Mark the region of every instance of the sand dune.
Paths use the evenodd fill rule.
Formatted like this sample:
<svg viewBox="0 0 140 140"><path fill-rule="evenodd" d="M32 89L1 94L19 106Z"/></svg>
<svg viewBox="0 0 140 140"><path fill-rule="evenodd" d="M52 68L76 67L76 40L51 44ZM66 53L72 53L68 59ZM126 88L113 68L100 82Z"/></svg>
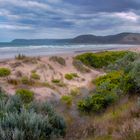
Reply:
<svg viewBox="0 0 140 140"><path fill-rule="evenodd" d="M30 79L32 72L33 72L37 73L40 77L40 79L38 80L34 80L38 83L37 84L31 86L23 84L19 84L15 85L7 82L7 79L3 78L0 81L1 81L1 85L8 94L12 94L13 95L18 88L25 87L30 89L35 92L36 99L47 99L52 98L57 99L61 98L62 95L66 95L70 94L70 91L75 88L80 88L84 87L88 88L92 88L91 84L91 80L95 79L96 77L101 75L105 73L98 71L94 69L90 69L90 72L86 73L82 73L75 68L72 63L74 55L63 55L62 58L66 61L66 65L64 66L63 66L57 62L53 61L51 61L49 56L38 58L40 59L34 58L29 58L32 60L19 60L15 59L4 61L0 63L0 67L5 67L10 69L12 73L11 74L8 78L13 80L19 80L23 77L27 77ZM79 76L71 80L67 80L65 77L65 74L69 74L70 73L75 73ZM57 83L51 81L56 79L61 81Z"/></svg>

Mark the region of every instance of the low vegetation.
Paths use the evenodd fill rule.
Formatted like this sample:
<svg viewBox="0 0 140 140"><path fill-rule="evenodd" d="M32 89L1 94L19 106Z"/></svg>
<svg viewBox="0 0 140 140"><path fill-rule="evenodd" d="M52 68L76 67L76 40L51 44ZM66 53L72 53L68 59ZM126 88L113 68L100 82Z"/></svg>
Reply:
<svg viewBox="0 0 140 140"><path fill-rule="evenodd" d="M74 97L79 95L80 93L79 89L77 88L73 88L73 90L72 88L70 92L71 96L73 96Z"/></svg>
<svg viewBox="0 0 140 140"><path fill-rule="evenodd" d="M0 140L17 140L21 139L34 140L58 139L65 140L127 140L140 140L140 129L139 125L140 117L140 55L136 53L125 51L104 51L106 52L94 53L87 53L76 56L73 61L74 67L80 72L85 73L94 71L90 68L95 68L100 71L104 71L104 75L100 76L88 83L88 87L81 87L74 85L72 80L82 81L88 77L81 78L77 73L67 73L64 75L60 73L59 78L56 78L57 72L55 72L55 68L50 67L50 64L47 65L50 71L51 69L55 75L48 77L48 74L45 75L44 82L37 72L41 74L39 68L46 70L46 66L44 63L31 71L31 74L26 76L24 73L16 72L12 75L10 70L9 74L2 74L0 77L7 77L6 82L13 85L10 86L17 90L15 96L8 96L1 93L5 89L0 87ZM38 102L34 100L36 95L30 88L36 91L35 88L39 88L45 91L45 87L51 89L53 100L48 98L49 102L53 104L58 111L65 117L66 122L54 110L47 102ZM50 61L54 61L58 63L62 66L66 66L63 61L55 57ZM23 61L17 61L23 63L24 61L28 62L32 59L25 58L20 55L18 59ZM68 93L67 95L61 94L56 95L53 91L59 93L63 92ZM68 80L64 84L65 79ZM68 127L66 130L66 123Z"/></svg>
<svg viewBox="0 0 140 140"><path fill-rule="evenodd" d="M66 127L65 122L54 110L47 102L42 103L34 102L36 101L32 102L26 106L20 96L14 96L10 97L5 95L5 94L0 93L0 111L1 109L0 118L0 139L3 140L43 140L57 138L62 137L65 135Z"/></svg>
<svg viewBox="0 0 140 140"><path fill-rule="evenodd" d="M96 94L98 93L91 95L93 96L88 97L85 99L81 101L79 101L78 106L81 111L88 112L100 112L107 108L107 107L113 103L117 100L117 95L113 93L105 94L101 93L103 94Z"/></svg>
<svg viewBox="0 0 140 140"><path fill-rule="evenodd" d="M31 103L29 102L33 101L34 97L34 93L31 91L27 89L19 89L16 91L16 95L19 95L24 103Z"/></svg>
<svg viewBox="0 0 140 140"><path fill-rule="evenodd" d="M31 78L36 80L40 80L40 75L36 74L38 73L33 72L31 75Z"/></svg>
<svg viewBox="0 0 140 140"><path fill-rule="evenodd" d="M120 59L124 57L128 52L126 51L105 51L107 52L92 53L86 53L79 55L74 58L77 60L79 60L84 64L91 67L98 68L102 68L112 63L115 63L115 61Z"/></svg>
<svg viewBox="0 0 140 140"><path fill-rule="evenodd" d="M61 80L59 79L52 79L52 83L53 83L57 84L61 82Z"/></svg>
<svg viewBox="0 0 140 140"><path fill-rule="evenodd" d="M89 73L90 71L91 70L84 65L83 64L80 60L74 59L73 60L73 66L79 71L83 73Z"/></svg>
<svg viewBox="0 0 140 140"><path fill-rule="evenodd" d="M100 77L93 81L93 82L96 86L96 88L92 95L88 97L85 99L81 100L78 104L79 109L86 112L97 112L101 111L105 109L111 104L115 103L121 96L125 96L127 94L132 94L139 93L140 91L140 72L140 63L139 58L138 56L137 58L135 53L126 53L125 52L125 56L122 58L121 59L119 55L120 60L118 59L116 63L114 61L114 65L113 67L112 61L107 65L111 65L111 66L113 70L111 72L109 68L109 70L110 72L105 75ZM125 63L129 65L122 65L122 63ZM121 52L119 52L115 52L118 54ZM122 53L121 51L122 54L124 54L124 52ZM108 66L107 67L106 69L108 69ZM116 65L117 62L117 67ZM126 59L127 57L127 61Z"/></svg>
<svg viewBox="0 0 140 140"><path fill-rule="evenodd" d="M20 60L22 60L28 57L23 54L17 54L19 55L15 56L15 59Z"/></svg>
<svg viewBox="0 0 140 140"><path fill-rule="evenodd" d="M24 63L28 63L37 64L40 59L39 57L29 57L23 54L17 54L19 55L15 56L15 59L23 62Z"/></svg>
<svg viewBox="0 0 140 140"><path fill-rule="evenodd" d="M66 64L65 59L63 57L53 56L49 58L51 59L50 60L58 63L63 66L67 65Z"/></svg>
<svg viewBox="0 0 140 140"><path fill-rule="evenodd" d="M8 78L7 82L12 85L15 85L16 86L20 84L20 80L15 78Z"/></svg>
<svg viewBox="0 0 140 140"><path fill-rule="evenodd" d="M26 76L23 76L21 79L21 83L25 85L30 85L30 86L34 84L34 81Z"/></svg>
<svg viewBox="0 0 140 140"><path fill-rule="evenodd" d="M79 76L78 77L77 73L67 73L69 74L65 74L65 78L68 80L73 80L74 78L78 78Z"/></svg>
<svg viewBox="0 0 140 140"><path fill-rule="evenodd" d="M70 107L72 104L72 96L70 96L64 95L63 97L62 95L61 101L66 104L66 105Z"/></svg>
<svg viewBox="0 0 140 140"><path fill-rule="evenodd" d="M0 77L6 77L10 75L11 74L11 70L7 68L0 68Z"/></svg>

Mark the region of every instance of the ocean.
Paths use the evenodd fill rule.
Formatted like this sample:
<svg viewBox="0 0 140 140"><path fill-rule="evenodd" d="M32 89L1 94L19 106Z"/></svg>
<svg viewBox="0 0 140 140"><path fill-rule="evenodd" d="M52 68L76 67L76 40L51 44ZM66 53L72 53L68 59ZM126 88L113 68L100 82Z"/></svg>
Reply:
<svg viewBox="0 0 140 140"><path fill-rule="evenodd" d="M19 54L23 54L29 56L37 56L52 55L65 54L69 53L84 52L97 51L110 49L123 48L137 47L137 45L116 45L112 44L114 45L47 45L33 46L29 45L31 46L4 46L6 45L2 46L1 44L0 49L0 59L11 58L13 58Z"/></svg>

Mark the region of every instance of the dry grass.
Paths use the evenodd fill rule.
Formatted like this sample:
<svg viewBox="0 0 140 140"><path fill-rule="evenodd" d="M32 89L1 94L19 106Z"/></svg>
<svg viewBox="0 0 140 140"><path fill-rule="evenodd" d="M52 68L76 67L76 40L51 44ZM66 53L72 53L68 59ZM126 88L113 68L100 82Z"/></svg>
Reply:
<svg viewBox="0 0 140 140"><path fill-rule="evenodd" d="M56 62L61 65L64 66L66 65L66 62L64 58L63 57L53 56L48 59L51 61L52 61Z"/></svg>
<svg viewBox="0 0 140 140"><path fill-rule="evenodd" d="M68 133L66 139L64 140L71 140L72 137L73 139L74 140L120 140L140 140L140 106L138 106L137 101L137 97L133 98L127 99L122 99L121 101L123 102L120 102L113 107L113 106L108 109L105 113L99 114L92 114L94 115L83 117L85 116L80 116L80 120L83 122L74 121L73 119L73 122L69 127ZM76 134L73 133L76 132Z"/></svg>

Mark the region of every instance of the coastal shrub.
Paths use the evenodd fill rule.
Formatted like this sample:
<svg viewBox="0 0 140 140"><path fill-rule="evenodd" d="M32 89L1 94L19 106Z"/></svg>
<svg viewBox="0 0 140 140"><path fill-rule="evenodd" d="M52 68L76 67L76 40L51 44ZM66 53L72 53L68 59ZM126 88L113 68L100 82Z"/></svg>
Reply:
<svg viewBox="0 0 140 140"><path fill-rule="evenodd" d="M110 83L118 85L120 82L121 76L122 78L123 72L121 71L115 71L111 72L103 76L101 76L92 82L96 84L96 86L100 86L103 82L108 81Z"/></svg>
<svg viewBox="0 0 140 140"><path fill-rule="evenodd" d="M91 67L98 68L102 68L107 66L112 63L113 63L117 60L125 56L128 52L126 51L104 51L106 52L92 53L86 53L76 56L75 59L79 60L84 64Z"/></svg>
<svg viewBox="0 0 140 140"><path fill-rule="evenodd" d="M65 74L65 78L68 80L73 80L74 78L78 78L79 76L78 77L77 73L67 73L69 74Z"/></svg>
<svg viewBox="0 0 140 140"><path fill-rule="evenodd" d="M125 72L129 71L127 69L131 66L132 62L133 62L140 57L140 55L136 53L132 52L128 52L125 56L121 58L114 62L116 63L112 64L111 64L107 66L107 68L109 71L114 70L120 70L121 69L127 71Z"/></svg>
<svg viewBox="0 0 140 140"><path fill-rule="evenodd" d="M70 96L64 95L63 97L62 95L61 101L67 105L70 106L72 105L72 96Z"/></svg>
<svg viewBox="0 0 140 140"><path fill-rule="evenodd" d="M66 64L65 59L63 57L53 56L49 58L51 59L50 60L58 63L63 66L67 65Z"/></svg>
<svg viewBox="0 0 140 140"><path fill-rule="evenodd" d="M69 74L65 74L65 78L68 80L72 80L73 79L73 75Z"/></svg>
<svg viewBox="0 0 140 140"><path fill-rule="evenodd" d="M84 99L78 103L78 107L81 111L90 112L99 112L103 110L107 107L113 103L118 100L120 95L125 94L132 90L134 86L134 85L129 76L124 74L124 72L122 71L113 71L105 75L100 77L93 81L93 82L96 86L96 88L93 94L85 99Z"/></svg>
<svg viewBox="0 0 140 140"><path fill-rule="evenodd" d="M52 107L47 103L46 102L42 103L34 102L31 103L26 107L19 96L14 96L5 98L4 97L0 98L0 111L1 109L0 118L0 139L3 140L50 140L55 138L59 138L64 136L66 131L66 125L64 119L56 113Z"/></svg>
<svg viewBox="0 0 140 140"><path fill-rule="evenodd" d="M96 92L99 93L110 93L114 92L113 93L117 91L118 89L121 90L121 81L123 76L123 72L121 71L113 71L115 72L111 72L105 75L100 77L95 80L93 80L93 82L96 86ZM123 92L121 91L120 91L121 93Z"/></svg>
<svg viewBox="0 0 140 140"><path fill-rule="evenodd" d="M73 96L76 96L80 94L79 88L75 88L71 89L70 93L72 97Z"/></svg>
<svg viewBox="0 0 140 140"><path fill-rule="evenodd" d="M88 98L82 100L78 102L78 106L79 110L83 111L84 112L99 112L103 111L106 107L110 105L116 101L117 97L115 94L97 94L97 93L89 97L86 97Z"/></svg>
<svg viewBox="0 0 140 140"><path fill-rule="evenodd" d="M7 68L0 68L0 77L5 77L10 75L11 74L11 70Z"/></svg>
<svg viewBox="0 0 140 140"><path fill-rule="evenodd" d="M34 93L31 91L27 89L19 89L16 91L16 95L19 95L24 102L27 103L31 102L32 101L34 97Z"/></svg>
<svg viewBox="0 0 140 140"><path fill-rule="evenodd" d="M41 83L44 84L42 85L51 89L55 89L55 87L50 83L46 81L47 82Z"/></svg>
<svg viewBox="0 0 140 140"><path fill-rule="evenodd" d="M60 83L60 79L52 79L52 83L56 83L56 84Z"/></svg>
<svg viewBox="0 0 140 140"><path fill-rule="evenodd" d="M132 64L132 68L129 73L130 77L132 78L135 85L135 91L138 92L140 91L140 59L136 61Z"/></svg>
<svg viewBox="0 0 140 140"><path fill-rule="evenodd" d="M39 76L38 74L33 72L31 75L31 78L37 80L41 79L40 78L40 74Z"/></svg>
<svg viewBox="0 0 140 140"><path fill-rule="evenodd" d="M73 61L73 65L77 70L81 72L86 73L90 72L90 69L84 66L82 62L81 61L74 58Z"/></svg>
<svg viewBox="0 0 140 140"><path fill-rule="evenodd" d="M23 76L21 79L22 84L29 85L33 85L34 83L34 81L30 79L26 76Z"/></svg>
<svg viewBox="0 0 140 140"><path fill-rule="evenodd" d="M131 92L134 88L134 86L135 86L133 81L131 77L129 77L131 76L127 74L122 71L113 71L109 73L104 76L102 76L93 81L93 82L96 86L96 92L101 93L111 92L115 93L119 95L124 94Z"/></svg>
<svg viewBox="0 0 140 140"><path fill-rule="evenodd" d="M120 81L120 87L118 88L123 89L124 94L125 93L136 93L140 91L140 79L139 81L140 77L139 75L140 67L140 55L132 52L129 52L127 55L122 58L118 60L113 64L109 65L107 69L114 70L119 70L123 71L123 75Z"/></svg>
<svg viewBox="0 0 140 140"><path fill-rule="evenodd" d="M55 84L60 87L63 87L68 86L63 82L61 81L58 83Z"/></svg>

